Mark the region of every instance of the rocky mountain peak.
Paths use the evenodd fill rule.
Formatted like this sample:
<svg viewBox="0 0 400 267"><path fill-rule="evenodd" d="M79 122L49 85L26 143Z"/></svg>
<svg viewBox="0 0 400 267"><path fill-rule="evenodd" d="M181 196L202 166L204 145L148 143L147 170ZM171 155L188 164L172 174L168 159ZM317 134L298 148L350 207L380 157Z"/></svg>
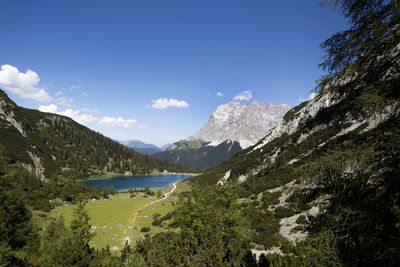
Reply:
<svg viewBox="0 0 400 267"><path fill-rule="evenodd" d="M267 132L278 124L284 115L290 108L288 104L278 104L264 103L257 101L255 101L249 104L242 104L238 102L230 102L226 104L218 106L217 108L210 118L197 133L189 137L187 140L202 140L207 142L211 142L212 145L217 145L226 140L238 141L243 149L251 145L255 144L258 140L265 136Z"/></svg>

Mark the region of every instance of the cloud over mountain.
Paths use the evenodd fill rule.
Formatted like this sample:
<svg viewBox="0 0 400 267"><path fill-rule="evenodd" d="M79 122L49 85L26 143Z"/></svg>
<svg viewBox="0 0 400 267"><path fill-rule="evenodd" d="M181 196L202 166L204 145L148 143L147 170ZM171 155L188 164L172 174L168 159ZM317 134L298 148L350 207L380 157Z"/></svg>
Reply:
<svg viewBox="0 0 400 267"><path fill-rule="evenodd" d="M40 80L39 75L35 72L29 69L24 73L19 71L16 67L7 64L1 66L0 75L0 87L12 93L16 94L22 98L28 99L32 99L39 102L48 102L52 100L51 96L42 88L38 87L38 84Z"/></svg>
<svg viewBox="0 0 400 267"><path fill-rule="evenodd" d="M125 119L121 117L104 117L98 121L98 124L104 126L109 126L113 127L118 126L125 128L130 128L134 127L137 121L138 120L130 119Z"/></svg>
<svg viewBox="0 0 400 267"><path fill-rule="evenodd" d="M41 105L38 109L39 111L44 112L53 113L69 117L79 123L83 125L87 125L88 123L95 122L99 125L105 126L116 127L130 128L135 127L140 129L148 127L145 125L140 125L136 126L137 120L133 119L125 119L122 117L110 117L106 116L100 119L90 114L84 113L81 112L97 112L97 110L92 110L87 108L83 108L79 110L77 109L67 109L63 111L58 111L58 106L54 104L49 105Z"/></svg>
<svg viewBox="0 0 400 267"><path fill-rule="evenodd" d="M189 106L189 104L185 101L182 100L182 101L172 98L169 99L165 98L158 98L160 99L150 101L152 102L151 108L161 110L166 109L169 107L188 108Z"/></svg>
<svg viewBox="0 0 400 267"><path fill-rule="evenodd" d="M97 118L90 114L83 114L82 115L81 110L68 109L59 112L58 109L57 105L53 104L49 104L51 105L42 105L37 109L42 112L54 113L65 116L69 117L79 123L83 125L87 125L87 123L93 122L97 120Z"/></svg>
<svg viewBox="0 0 400 267"><path fill-rule="evenodd" d="M240 101L246 100L247 101L251 99L252 97L252 92L249 90L245 90L247 91L244 91L240 93L233 98L233 100Z"/></svg>
<svg viewBox="0 0 400 267"><path fill-rule="evenodd" d="M38 111L52 113L56 113L58 108L57 105L53 104L49 104L51 105L41 105L38 109L40 110Z"/></svg>

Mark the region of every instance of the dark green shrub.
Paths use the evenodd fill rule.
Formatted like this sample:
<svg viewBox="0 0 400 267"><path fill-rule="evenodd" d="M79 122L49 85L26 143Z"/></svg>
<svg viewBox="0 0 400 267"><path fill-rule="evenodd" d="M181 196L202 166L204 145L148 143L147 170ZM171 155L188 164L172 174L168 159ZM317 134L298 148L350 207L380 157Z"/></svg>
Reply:
<svg viewBox="0 0 400 267"><path fill-rule="evenodd" d="M153 220L152 225L154 226L158 226L160 225L162 221L159 219L161 216L160 214L156 213L154 214L153 215Z"/></svg>
<svg viewBox="0 0 400 267"><path fill-rule="evenodd" d="M149 232L150 231L150 227L142 227L140 231L143 232Z"/></svg>
<svg viewBox="0 0 400 267"><path fill-rule="evenodd" d="M267 191L263 193L262 201L267 205L275 205L279 204L279 198L281 194L282 193L278 192L271 193Z"/></svg>
<svg viewBox="0 0 400 267"><path fill-rule="evenodd" d="M301 217L300 215L296 221L296 223L301 224L306 224L307 222L306 216L305 215L301 215Z"/></svg>
<svg viewBox="0 0 400 267"><path fill-rule="evenodd" d="M301 201L297 204L297 208L304 211L304 210L308 210L311 209L311 205L302 201Z"/></svg>
<svg viewBox="0 0 400 267"><path fill-rule="evenodd" d="M296 232L305 230L304 229L304 227L302 225L298 225L292 229L291 228L291 232Z"/></svg>
<svg viewBox="0 0 400 267"><path fill-rule="evenodd" d="M295 214L293 210L289 208L282 206L275 208L275 217L280 218L290 217L294 215Z"/></svg>

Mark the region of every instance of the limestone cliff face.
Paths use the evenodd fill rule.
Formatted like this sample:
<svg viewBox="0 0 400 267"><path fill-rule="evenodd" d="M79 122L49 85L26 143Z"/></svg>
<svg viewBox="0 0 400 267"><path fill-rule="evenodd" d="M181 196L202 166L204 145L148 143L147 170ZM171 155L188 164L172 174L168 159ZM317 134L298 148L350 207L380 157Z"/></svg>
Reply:
<svg viewBox="0 0 400 267"><path fill-rule="evenodd" d="M9 99L4 92L0 91L0 119L3 119L9 123L9 126L14 127L23 135L25 136L25 134L23 131L21 124L16 121L14 117L13 109L17 108L16 107L16 105L11 101Z"/></svg>
<svg viewBox="0 0 400 267"><path fill-rule="evenodd" d="M207 142L211 142L211 145L217 145L226 140L238 141L243 149L244 149L254 144L263 137L271 129L277 125L285 114L290 108L288 104L278 104L262 103L258 101L254 101L253 103L247 105L236 102L231 102L217 107L216 111L212 114L210 118L198 132L188 138L188 140L202 140Z"/></svg>

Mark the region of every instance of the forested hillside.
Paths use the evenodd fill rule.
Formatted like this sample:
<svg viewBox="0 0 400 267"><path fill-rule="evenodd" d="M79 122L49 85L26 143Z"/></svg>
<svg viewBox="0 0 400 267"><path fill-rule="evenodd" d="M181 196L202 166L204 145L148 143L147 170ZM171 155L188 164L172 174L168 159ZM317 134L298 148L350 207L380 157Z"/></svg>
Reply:
<svg viewBox="0 0 400 267"><path fill-rule="evenodd" d="M177 172L190 171L190 169L155 159L149 156L143 155L79 124L67 117L18 107L10 100L4 92L0 90L0 155L10 164L17 164L35 173L44 179L57 177L76 178L117 173L131 172L141 174L166 171Z"/></svg>
<svg viewBox="0 0 400 267"><path fill-rule="evenodd" d="M199 140L194 141L181 141L173 144L173 149L169 149L165 151L153 154L152 157L162 160L166 160L170 162L182 165L191 167L199 170L207 167L211 167L223 160L226 160L237 152L241 150L239 142L235 141L228 140L223 142L216 146L211 146L207 145L211 142L206 142Z"/></svg>

